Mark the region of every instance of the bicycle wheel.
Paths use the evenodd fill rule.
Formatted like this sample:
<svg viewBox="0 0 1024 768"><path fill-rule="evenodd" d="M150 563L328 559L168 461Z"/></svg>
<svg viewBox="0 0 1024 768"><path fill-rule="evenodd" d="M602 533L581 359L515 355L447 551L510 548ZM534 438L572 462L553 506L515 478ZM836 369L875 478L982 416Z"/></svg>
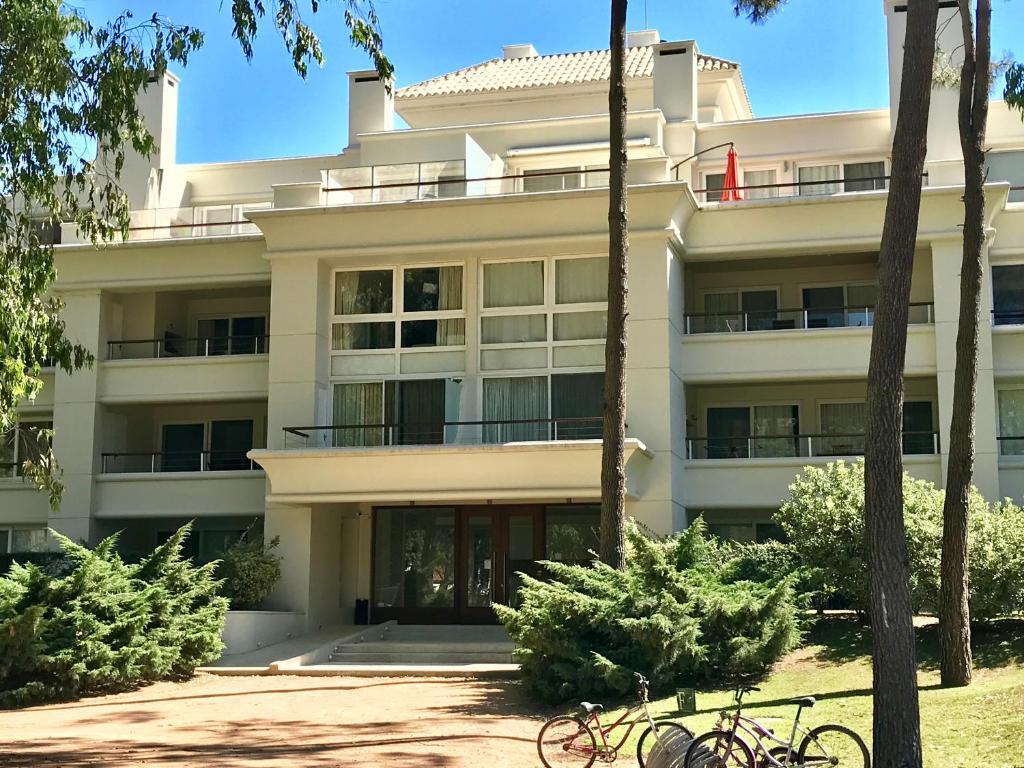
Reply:
<svg viewBox="0 0 1024 768"><path fill-rule="evenodd" d="M852 768L870 768L870 757L869 752L862 738L852 730L840 725L829 724L816 727L807 733L798 750L798 764L812 766L822 765L841 766Z"/></svg>
<svg viewBox="0 0 1024 768"><path fill-rule="evenodd" d="M595 736L588 726L579 718L563 716L550 719L544 724L537 738L538 751L541 761L546 768L562 768L570 766L581 768L590 768L595 761L597 754Z"/></svg>
<svg viewBox="0 0 1024 768"><path fill-rule="evenodd" d="M752 750L741 738L723 730L714 730L695 738L687 750L683 764L687 768L754 768L755 759Z"/></svg>
<svg viewBox="0 0 1024 768"><path fill-rule="evenodd" d="M688 729L680 724L668 721L655 723L659 730L659 736L668 736L670 741L674 743L682 737L683 745L693 738L693 733ZM658 742L650 727L648 727L641 736L637 745L637 761L640 768L645 768L649 755Z"/></svg>

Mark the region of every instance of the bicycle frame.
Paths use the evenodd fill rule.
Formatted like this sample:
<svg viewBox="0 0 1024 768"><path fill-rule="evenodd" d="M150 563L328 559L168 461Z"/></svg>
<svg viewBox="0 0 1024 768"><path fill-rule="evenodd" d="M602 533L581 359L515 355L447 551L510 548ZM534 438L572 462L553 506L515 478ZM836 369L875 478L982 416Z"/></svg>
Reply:
<svg viewBox="0 0 1024 768"><path fill-rule="evenodd" d="M601 724L598 713L592 714L585 723L588 725L593 722L597 733L600 737L601 743L595 751L597 754L616 753L623 747L635 727L644 722L648 723L656 739L659 738L658 729L648 709L646 700L630 707L617 720L606 727ZM613 745L609 744L608 737L613 731L621 726L631 715L638 715L629 724L624 735L618 743Z"/></svg>
<svg viewBox="0 0 1024 768"><path fill-rule="evenodd" d="M729 743L730 750L734 741L739 737L742 741L741 732L752 738L756 745L755 754L760 751L773 768L781 768L790 764L790 760L796 750L795 742L798 733L805 736L810 733L799 725L801 710L798 709L793 721L793 725L788 742L781 739L773 733L756 719L742 715L742 693L737 698L737 709L732 718L732 724L730 729L731 737ZM785 763L780 762L770 754L770 747L766 745L762 738L786 748ZM727 712L722 712L719 722L721 726L727 718Z"/></svg>

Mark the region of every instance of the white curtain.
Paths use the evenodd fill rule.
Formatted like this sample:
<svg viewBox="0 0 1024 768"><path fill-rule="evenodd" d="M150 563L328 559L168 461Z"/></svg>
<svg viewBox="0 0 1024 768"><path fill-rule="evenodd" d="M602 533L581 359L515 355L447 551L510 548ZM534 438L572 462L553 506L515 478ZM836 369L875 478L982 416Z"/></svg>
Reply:
<svg viewBox="0 0 1024 768"><path fill-rule="evenodd" d="M742 331L742 317L739 311L739 298L737 292L713 293L705 294L704 298L705 326L702 332Z"/></svg>
<svg viewBox="0 0 1024 768"><path fill-rule="evenodd" d="M492 263L484 265L484 306L489 308L502 307L542 305L544 301L544 273L542 261L522 261L518 262Z"/></svg>
<svg viewBox="0 0 1024 768"><path fill-rule="evenodd" d="M527 419L548 419L548 395L547 376L530 377L488 378L483 380L484 420L490 422L504 422ZM528 424L515 424L501 423L487 425L484 431L484 441L489 443L547 439L548 424L540 422Z"/></svg>
<svg viewBox="0 0 1024 768"><path fill-rule="evenodd" d="M773 198L778 196L779 190L777 187L771 187L759 189L748 189L752 186L777 184L776 169L769 169L767 170L744 171L743 181L743 185L749 188L742 191L747 200Z"/></svg>
<svg viewBox="0 0 1024 768"><path fill-rule="evenodd" d="M864 435L867 421L866 402L853 402L851 403L823 403L820 407L820 430L824 435L836 435L836 437L820 437L818 454L830 456L847 455L861 455L864 451Z"/></svg>
<svg viewBox="0 0 1024 768"><path fill-rule="evenodd" d="M564 259L556 261L556 303L561 304L574 303L603 302L607 301L608 258L603 256L590 258L572 259Z"/></svg>
<svg viewBox="0 0 1024 768"><path fill-rule="evenodd" d="M803 184L798 189L798 195L809 195L832 194L840 192L841 188L839 183L808 184L808 182L838 182L840 174L838 165L823 165L819 166L806 166L798 168L798 180Z"/></svg>
<svg viewBox="0 0 1024 768"><path fill-rule="evenodd" d="M384 423L384 413L383 400L384 388L382 382L360 382L358 383L342 383L334 385L333 423L334 427L349 427L344 429L334 429L332 443L336 446L363 446L382 445L384 429L378 427L365 427L361 425L378 425Z"/></svg>
<svg viewBox="0 0 1024 768"><path fill-rule="evenodd" d="M558 341L577 340L604 339L606 335L607 321L607 312L573 312L571 313L560 313L554 315L554 340Z"/></svg>
<svg viewBox="0 0 1024 768"><path fill-rule="evenodd" d="M1017 455L1024 454L1024 439L1005 439L1009 438L1024 438L1024 390L1002 390L999 394L999 430L1001 438L1000 445L1001 453L1005 455Z"/></svg>
<svg viewBox="0 0 1024 768"><path fill-rule="evenodd" d="M481 342L485 344L535 342L545 342L547 337L546 324L546 315L542 314L527 315L495 316L482 318L482 335Z"/></svg>
<svg viewBox="0 0 1024 768"><path fill-rule="evenodd" d="M752 436L767 436L753 440L753 455L757 457L782 457L798 455L798 447L796 438L783 437L798 434L798 429L795 405L761 405L753 407Z"/></svg>
<svg viewBox="0 0 1024 768"><path fill-rule="evenodd" d="M439 268L438 311L452 311L462 309L462 284L463 270L462 266L447 266ZM465 319L442 319L437 321L437 346L460 346L465 344Z"/></svg>

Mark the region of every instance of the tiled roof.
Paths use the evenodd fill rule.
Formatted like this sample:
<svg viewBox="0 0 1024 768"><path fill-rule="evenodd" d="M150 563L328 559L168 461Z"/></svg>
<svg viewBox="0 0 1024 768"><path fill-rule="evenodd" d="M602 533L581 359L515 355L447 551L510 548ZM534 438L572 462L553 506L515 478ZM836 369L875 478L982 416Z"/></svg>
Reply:
<svg viewBox="0 0 1024 768"><path fill-rule="evenodd" d="M610 77L610 52L606 50L590 51L509 59L497 58L438 77L398 89L396 96L400 99L418 97L506 91L514 89L577 84L605 81ZM653 72L653 45L627 48L625 72L627 79L650 77ZM698 55L698 71L735 70L739 68L738 63L710 56Z"/></svg>

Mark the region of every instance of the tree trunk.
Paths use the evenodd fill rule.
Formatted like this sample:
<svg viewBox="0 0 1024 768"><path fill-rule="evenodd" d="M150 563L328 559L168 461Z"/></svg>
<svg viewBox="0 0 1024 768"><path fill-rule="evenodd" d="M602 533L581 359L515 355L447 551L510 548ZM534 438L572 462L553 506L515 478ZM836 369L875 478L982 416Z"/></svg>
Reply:
<svg viewBox="0 0 1024 768"><path fill-rule="evenodd" d="M934 0L909 0L899 107L892 148L890 182L879 254L879 292L872 337L868 377L868 417L865 462L865 517L870 579L873 649L873 764L878 768L917 768L922 762L912 609L909 586L909 564L903 516L902 447L903 374L905 361L910 286L921 199L922 174L925 157L938 5Z"/></svg>
<svg viewBox="0 0 1024 768"><path fill-rule="evenodd" d="M961 71L959 111L959 128L965 171L965 213L959 317L946 490L944 505L940 593L940 671L942 684L948 686L967 686L971 680L971 663L968 567L968 530L969 496L975 457L975 416L984 233L984 150L990 81L990 0L977 0L977 45L968 0L959 0L964 46L964 59Z"/></svg>
<svg viewBox="0 0 1024 768"><path fill-rule="evenodd" d="M624 533L625 477L623 452L625 436L625 376L628 240L626 172L627 164L625 129L627 108L624 78L627 0L611 0L609 115L609 247L607 333L606 337L602 461L601 474L601 560L617 569L623 567L625 546Z"/></svg>

